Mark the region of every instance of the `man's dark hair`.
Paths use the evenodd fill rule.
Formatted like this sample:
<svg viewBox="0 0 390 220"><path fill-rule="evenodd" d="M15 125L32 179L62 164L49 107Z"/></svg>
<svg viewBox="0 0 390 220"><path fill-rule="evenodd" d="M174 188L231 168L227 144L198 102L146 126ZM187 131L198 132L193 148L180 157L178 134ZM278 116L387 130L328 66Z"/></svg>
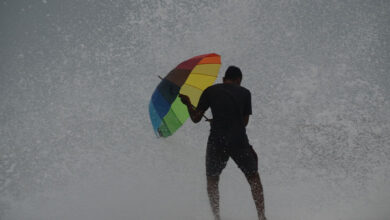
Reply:
<svg viewBox="0 0 390 220"><path fill-rule="evenodd" d="M238 67L234 66L229 66L225 73L224 79L227 80L231 80L242 79L242 73L240 69Z"/></svg>

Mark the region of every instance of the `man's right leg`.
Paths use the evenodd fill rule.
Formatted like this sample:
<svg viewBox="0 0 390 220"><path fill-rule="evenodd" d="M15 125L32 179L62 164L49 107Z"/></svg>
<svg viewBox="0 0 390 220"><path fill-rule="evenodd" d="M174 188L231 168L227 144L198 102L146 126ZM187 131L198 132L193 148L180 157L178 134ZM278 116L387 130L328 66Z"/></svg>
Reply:
<svg viewBox="0 0 390 220"><path fill-rule="evenodd" d="M246 177L251 189L253 200L254 200L258 215L259 220L266 220L265 213L264 205L264 201L263 188L260 179L259 173L258 172L254 173L256 174L246 175Z"/></svg>
<svg viewBox="0 0 390 220"><path fill-rule="evenodd" d="M244 173L249 184L251 189L253 200L254 200L259 220L266 220L265 215L264 206L264 202L263 189L258 171L258 159L257 155L252 146L248 148L236 149L231 151L231 155L233 159L243 172Z"/></svg>
<svg viewBox="0 0 390 220"><path fill-rule="evenodd" d="M211 207L215 220L220 220L219 200L219 191L218 186L219 180L219 176L207 176L207 190L210 203Z"/></svg>

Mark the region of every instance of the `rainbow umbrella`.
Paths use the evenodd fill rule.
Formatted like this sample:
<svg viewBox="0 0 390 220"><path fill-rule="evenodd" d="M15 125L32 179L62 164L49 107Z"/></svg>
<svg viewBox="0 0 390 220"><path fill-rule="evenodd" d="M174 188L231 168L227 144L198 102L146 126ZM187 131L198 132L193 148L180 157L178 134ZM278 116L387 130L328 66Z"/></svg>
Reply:
<svg viewBox="0 0 390 220"><path fill-rule="evenodd" d="M189 116L187 108L181 101L178 95L183 94L189 96L192 104L196 107L198 104L200 96L204 90L215 82L221 65L221 59L219 55L213 53L211 54L206 54L194 57L179 64L178 66L168 73L166 77L161 79L161 81L155 90L151 98L149 105L150 118L156 135L160 137L167 137L171 135L187 120Z"/></svg>

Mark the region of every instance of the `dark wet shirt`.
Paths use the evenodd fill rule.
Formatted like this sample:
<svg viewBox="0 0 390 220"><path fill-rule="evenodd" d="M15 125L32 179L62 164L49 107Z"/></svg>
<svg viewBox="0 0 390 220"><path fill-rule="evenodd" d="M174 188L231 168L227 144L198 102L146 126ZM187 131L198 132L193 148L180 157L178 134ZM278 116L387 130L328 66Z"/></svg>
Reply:
<svg viewBox="0 0 390 220"><path fill-rule="evenodd" d="M213 118L211 125L210 135L217 135L226 136L232 145L243 145L248 143L248 139L246 133L244 121L244 116L252 114L251 99L251 94L249 90L236 84L223 84L217 84L209 87L202 93L196 110L206 111L210 106Z"/></svg>

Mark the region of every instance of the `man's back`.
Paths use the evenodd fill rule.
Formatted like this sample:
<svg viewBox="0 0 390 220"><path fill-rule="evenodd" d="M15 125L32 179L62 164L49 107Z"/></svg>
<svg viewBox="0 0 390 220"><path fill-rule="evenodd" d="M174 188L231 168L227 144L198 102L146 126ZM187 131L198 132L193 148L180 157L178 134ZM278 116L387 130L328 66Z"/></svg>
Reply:
<svg viewBox="0 0 390 220"><path fill-rule="evenodd" d="M221 84L217 84L209 87L203 92L198 105L198 109L205 110L209 107L211 108L213 119L211 123L211 133L215 133L225 135L234 135L238 141L242 142L247 140L244 122L244 116L250 115L252 113L251 104L251 95L249 90L236 84L225 83Z"/></svg>

